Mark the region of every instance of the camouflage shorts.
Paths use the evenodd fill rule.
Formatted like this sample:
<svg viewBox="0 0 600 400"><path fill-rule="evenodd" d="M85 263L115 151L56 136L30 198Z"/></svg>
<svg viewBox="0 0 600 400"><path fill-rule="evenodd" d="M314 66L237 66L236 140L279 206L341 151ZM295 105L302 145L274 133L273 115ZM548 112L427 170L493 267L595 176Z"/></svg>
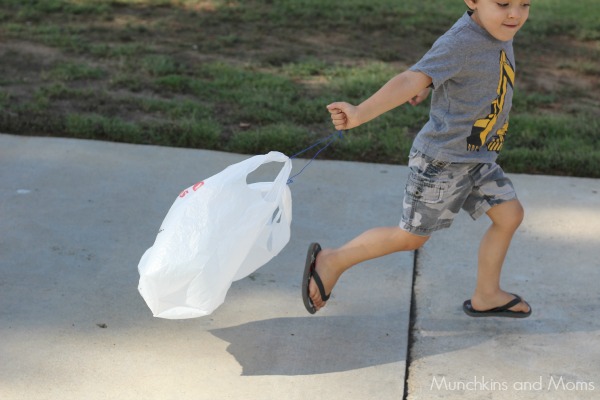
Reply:
<svg viewBox="0 0 600 400"><path fill-rule="evenodd" d="M410 174L406 185L403 204L403 211L400 227L409 232L417 235L428 236L433 232L450 226L461 208L469 213L472 218L476 219L488 211L491 207L516 198L516 193L510 179L506 177L500 166L495 163L454 163L438 161L413 149L410 154L409 163Z"/></svg>

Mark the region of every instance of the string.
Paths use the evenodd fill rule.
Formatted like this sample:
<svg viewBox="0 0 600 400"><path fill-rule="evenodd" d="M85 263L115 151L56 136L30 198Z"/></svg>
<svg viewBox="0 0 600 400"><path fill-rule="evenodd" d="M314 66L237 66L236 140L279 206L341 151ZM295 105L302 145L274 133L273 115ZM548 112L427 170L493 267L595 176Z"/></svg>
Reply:
<svg viewBox="0 0 600 400"><path fill-rule="evenodd" d="M293 179L300 175L316 158L319 154L335 141L338 139L343 139L343 131L337 131L329 136L318 141L307 148L297 153L290 157L291 160L302 154L310 150L324 142L328 141L323 147L319 149L316 153L304 166L300 171L288 179L287 183L288 185L294 182Z"/></svg>

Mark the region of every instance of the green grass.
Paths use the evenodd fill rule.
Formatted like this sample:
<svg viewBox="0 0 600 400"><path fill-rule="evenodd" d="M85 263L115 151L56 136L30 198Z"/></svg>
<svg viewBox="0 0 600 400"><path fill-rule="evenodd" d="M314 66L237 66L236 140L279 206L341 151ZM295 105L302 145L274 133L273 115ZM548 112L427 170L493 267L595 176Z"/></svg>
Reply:
<svg viewBox="0 0 600 400"><path fill-rule="evenodd" d="M68 114L66 118L66 125L65 132L68 136L72 137L90 139L98 139L120 141L130 140L135 141L140 137L140 131L137 125L125 122L118 118L111 118L94 114L89 115L75 114Z"/></svg>
<svg viewBox="0 0 600 400"><path fill-rule="evenodd" d="M72 81L90 79L99 79L105 76L106 72L102 68L93 67L83 64L64 62L65 63L60 63L48 72L46 80L65 81Z"/></svg>
<svg viewBox="0 0 600 400"><path fill-rule="evenodd" d="M231 139L227 149L234 152L254 154L261 153L267 148L274 151L279 151L291 155L295 154L310 145L311 140L316 140L303 129L298 126L280 123L281 124L274 124L244 131L237 132Z"/></svg>
<svg viewBox="0 0 600 400"><path fill-rule="evenodd" d="M594 0L579 0L575 1L553 0L536 0L532 2L531 16L525 28L525 32L543 38L549 36L565 34L583 40L596 40L600 39L600 3Z"/></svg>
<svg viewBox="0 0 600 400"><path fill-rule="evenodd" d="M223 150L251 154L279 150L291 155L333 132L325 106L334 101L361 102L394 75L411 66L466 9L462 0L350 0L340 3L317 0L251 0L234 2L223 0L5 0L0 3L0 57L0 131L29 135L49 135L137 143ZM600 21L600 3L596 0L533 0L530 19L516 39L517 81L508 139L500 159L507 171L600 177L600 145L597 138L600 113ZM404 164L414 136L428 119L428 106L424 104L417 107L403 106L351 131L320 155L324 158Z"/></svg>

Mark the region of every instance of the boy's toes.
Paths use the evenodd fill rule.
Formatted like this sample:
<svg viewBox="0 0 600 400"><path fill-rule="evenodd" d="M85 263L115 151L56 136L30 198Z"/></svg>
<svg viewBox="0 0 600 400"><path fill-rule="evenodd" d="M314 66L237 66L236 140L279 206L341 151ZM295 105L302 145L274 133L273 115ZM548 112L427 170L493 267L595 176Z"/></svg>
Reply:
<svg viewBox="0 0 600 400"><path fill-rule="evenodd" d="M309 296L311 300L311 301L317 310L318 310L324 307L326 303L322 300L320 293L318 289L312 280L311 279L311 283L309 291Z"/></svg>
<svg viewBox="0 0 600 400"><path fill-rule="evenodd" d="M522 301L513 307L509 309L510 311L527 313L530 311L530 307L527 302L523 299Z"/></svg>

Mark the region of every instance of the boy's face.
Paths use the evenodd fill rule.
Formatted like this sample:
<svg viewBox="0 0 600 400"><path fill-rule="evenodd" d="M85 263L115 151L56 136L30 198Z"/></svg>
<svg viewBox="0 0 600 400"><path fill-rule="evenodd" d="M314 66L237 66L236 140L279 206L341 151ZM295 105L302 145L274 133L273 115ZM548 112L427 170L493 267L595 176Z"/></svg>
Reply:
<svg viewBox="0 0 600 400"><path fill-rule="evenodd" d="M511 40L524 24L529 15L530 0L465 0L465 2L473 11L472 18L476 23L482 27L491 35L498 40L505 41Z"/></svg>

